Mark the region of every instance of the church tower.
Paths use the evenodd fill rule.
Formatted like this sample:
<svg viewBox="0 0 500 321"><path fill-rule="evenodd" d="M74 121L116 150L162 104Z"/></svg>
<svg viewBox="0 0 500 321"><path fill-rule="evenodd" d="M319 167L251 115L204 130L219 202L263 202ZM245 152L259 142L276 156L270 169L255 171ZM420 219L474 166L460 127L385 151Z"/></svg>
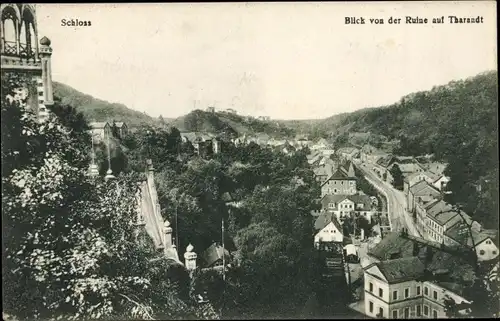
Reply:
<svg viewBox="0 0 500 321"><path fill-rule="evenodd" d="M21 76L22 84L22 88L19 89L23 96L27 98L27 104L38 116L41 121L48 115L46 107L53 104L53 94L51 68L51 57L52 53L51 42L47 37L43 37L39 43L35 4L0 4L0 15L1 19L0 24L0 61L2 78L12 73Z"/></svg>

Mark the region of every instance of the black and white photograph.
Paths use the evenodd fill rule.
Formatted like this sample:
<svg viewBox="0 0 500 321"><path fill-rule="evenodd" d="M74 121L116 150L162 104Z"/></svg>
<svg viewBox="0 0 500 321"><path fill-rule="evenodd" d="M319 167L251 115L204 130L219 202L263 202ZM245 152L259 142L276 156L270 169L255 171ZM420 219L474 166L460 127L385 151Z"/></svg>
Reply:
<svg viewBox="0 0 500 321"><path fill-rule="evenodd" d="M497 10L496 1L290 2L225 2L0 4L2 219L2 318L9 321L292 319L405 319L500 318L499 200Z"/></svg>

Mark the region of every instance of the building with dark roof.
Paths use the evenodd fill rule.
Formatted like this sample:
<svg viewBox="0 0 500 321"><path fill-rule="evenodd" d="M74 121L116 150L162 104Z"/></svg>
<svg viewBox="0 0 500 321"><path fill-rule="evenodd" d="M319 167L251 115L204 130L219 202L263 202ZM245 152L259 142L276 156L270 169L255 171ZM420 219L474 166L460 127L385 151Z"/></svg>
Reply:
<svg viewBox="0 0 500 321"><path fill-rule="evenodd" d="M123 138L124 137L129 134L129 129L126 123L124 122L115 122L114 120L113 125L117 127L119 137Z"/></svg>
<svg viewBox="0 0 500 321"><path fill-rule="evenodd" d="M112 129L111 125L107 122L90 122L89 125L91 129L90 130L92 134L95 141L101 141L105 140L112 135Z"/></svg>
<svg viewBox="0 0 500 321"><path fill-rule="evenodd" d="M430 172L426 171L423 172L416 172L412 173L409 175L405 176L403 181L404 185L403 184L405 196L406 195L407 195L410 187L421 181L426 181L430 184L433 184L438 178L438 176Z"/></svg>
<svg viewBox="0 0 500 321"><path fill-rule="evenodd" d="M372 200L370 196L362 194L348 195L334 195L330 194L324 196L321 200L322 210L331 213L335 214L338 220L348 217L352 217L356 214L364 217L371 222L375 209L373 205Z"/></svg>
<svg viewBox="0 0 500 321"><path fill-rule="evenodd" d="M412 213L415 209L415 201L416 197L431 196L437 198L441 197L441 192L435 188L426 181L422 180L410 187L407 196L407 211Z"/></svg>
<svg viewBox="0 0 500 321"><path fill-rule="evenodd" d="M222 266L223 260L223 255L226 262L226 264L231 261L231 255L228 250L223 248L221 245L214 242L211 246L206 249L201 255L202 260L204 268L214 268L212 267Z"/></svg>
<svg viewBox="0 0 500 321"><path fill-rule="evenodd" d="M466 297L464 289L472 284L475 272L474 261L470 255L473 252L467 252L457 247L446 247L440 244L419 238L392 232L368 252L374 262L364 268L365 291L364 305L366 314L371 317L379 316L392 319L405 318L439 318L446 317L444 306L444 300L448 297L452 298L457 304L470 302L471 298Z"/></svg>
<svg viewBox="0 0 500 321"><path fill-rule="evenodd" d="M350 173L343 168L339 168L321 185L321 189L322 197L329 194L352 195L356 194L356 178L353 173Z"/></svg>
<svg viewBox="0 0 500 321"><path fill-rule="evenodd" d="M498 230L477 228L477 225L471 228L471 234L468 230L467 226L461 222L454 225L445 232L445 237L447 241L447 244L454 245L461 244L469 246L473 246L474 245L479 261L490 261L498 258L499 254L499 250L498 246L499 242L499 234Z"/></svg>

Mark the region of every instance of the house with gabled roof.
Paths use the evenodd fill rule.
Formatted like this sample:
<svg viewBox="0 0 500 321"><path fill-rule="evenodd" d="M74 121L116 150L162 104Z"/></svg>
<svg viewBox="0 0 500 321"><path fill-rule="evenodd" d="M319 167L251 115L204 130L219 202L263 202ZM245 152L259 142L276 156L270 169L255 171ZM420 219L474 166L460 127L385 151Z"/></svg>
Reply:
<svg viewBox="0 0 500 321"><path fill-rule="evenodd" d="M427 209L435 203L440 201L440 198L436 198L432 196L425 196L417 197L415 201L415 205L414 218L416 221L415 227L421 235L425 235L425 230L427 227Z"/></svg>
<svg viewBox="0 0 500 321"><path fill-rule="evenodd" d="M498 246L499 242L499 234L498 230L490 229L483 229L478 223L471 228L472 236L474 243L476 253L479 261L490 261L498 258L499 254L499 250ZM470 233L467 227L462 221L445 231L446 242L451 245L460 244L464 244L471 247L473 244Z"/></svg>
<svg viewBox="0 0 500 321"><path fill-rule="evenodd" d="M415 201L416 197L427 196L432 196L436 198L441 197L441 192L424 180L422 180L410 187L407 196L407 206L406 210L412 214L415 209Z"/></svg>
<svg viewBox="0 0 500 321"><path fill-rule="evenodd" d="M126 123L124 122L115 122L117 121L113 122L114 126L118 129L118 133L119 137L123 138L124 137L129 134L129 129Z"/></svg>
<svg viewBox="0 0 500 321"><path fill-rule="evenodd" d="M435 188L441 191L446 193L446 189L447 185L451 178L443 174L440 175L437 175L432 184Z"/></svg>
<svg viewBox="0 0 500 321"><path fill-rule="evenodd" d="M232 258L230 252L219 244L215 242L201 254L202 262L202 266L205 268L212 268L221 267L223 263L223 256L226 262L226 263L230 262Z"/></svg>
<svg viewBox="0 0 500 321"><path fill-rule="evenodd" d="M426 163L422 165L426 168L426 170L436 175L440 175L444 174L444 172L447 166L447 164L438 162L429 162L431 163Z"/></svg>
<svg viewBox="0 0 500 321"><path fill-rule="evenodd" d="M333 213L325 213L320 214L315 221L314 226L316 233L314 237L314 244L316 248L319 248L320 243L329 243L333 242L338 243L342 243L344 238L343 233L342 227Z"/></svg>
<svg viewBox="0 0 500 321"><path fill-rule="evenodd" d="M356 215L363 216L370 222L375 211L374 207L373 207L371 198L367 195L358 194L354 195L325 195L321 200L322 210L331 213L335 214L338 220L341 221L347 217L352 217Z"/></svg>
<svg viewBox="0 0 500 321"><path fill-rule="evenodd" d="M442 200L439 200L426 208L425 236L429 239L435 241L439 243L445 243L445 237L444 235L447 229L460 222L463 220L463 217L470 217L466 214L462 210L461 215L449 204Z"/></svg>
<svg viewBox="0 0 500 321"><path fill-rule="evenodd" d="M403 188L405 195L407 195L410 187L421 181L426 181L430 184L433 184L436 180L438 178L437 175L427 171L423 171L425 172L417 172L411 173L411 174L404 177L403 183Z"/></svg>
<svg viewBox="0 0 500 321"><path fill-rule="evenodd" d="M457 304L468 303L474 298L467 297L465 290L474 278L475 271L474 264L456 248L447 248L439 244L408 235L404 237L399 233L390 233L373 248L368 251L373 262L364 267L364 284L365 295L364 300L365 314L371 317L380 317L392 319L409 318L441 318L446 317L444 300L451 297Z"/></svg>
<svg viewBox="0 0 500 321"><path fill-rule="evenodd" d="M339 167L321 186L321 196L323 197L329 194L352 195L356 194L356 177L351 173L345 173L347 172Z"/></svg>
<svg viewBox="0 0 500 321"><path fill-rule="evenodd" d="M96 141L102 141L107 139L112 136L112 127L109 122L90 122L89 125L91 129L92 130L90 130L93 136Z"/></svg>

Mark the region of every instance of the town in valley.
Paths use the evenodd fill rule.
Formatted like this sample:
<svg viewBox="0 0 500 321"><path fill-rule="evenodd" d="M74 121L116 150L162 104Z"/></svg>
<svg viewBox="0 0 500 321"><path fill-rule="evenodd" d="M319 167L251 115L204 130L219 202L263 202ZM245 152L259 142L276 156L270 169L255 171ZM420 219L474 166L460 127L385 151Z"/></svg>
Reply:
<svg viewBox="0 0 500 321"><path fill-rule="evenodd" d="M426 319L499 316L498 269L499 265L497 124L498 96L497 71L485 71L423 91L409 93L389 106L364 109L315 120L287 120L248 112L229 105L196 103L185 115L170 118L152 115L90 96L52 78L58 43L39 33L35 4L1 4L2 131L2 184L4 320L47 320L113 319L120 320L299 318L341 318ZM427 23L418 17L406 17L406 23ZM462 23L462 18L449 16L450 23ZM344 23L364 23L353 16Z"/></svg>

